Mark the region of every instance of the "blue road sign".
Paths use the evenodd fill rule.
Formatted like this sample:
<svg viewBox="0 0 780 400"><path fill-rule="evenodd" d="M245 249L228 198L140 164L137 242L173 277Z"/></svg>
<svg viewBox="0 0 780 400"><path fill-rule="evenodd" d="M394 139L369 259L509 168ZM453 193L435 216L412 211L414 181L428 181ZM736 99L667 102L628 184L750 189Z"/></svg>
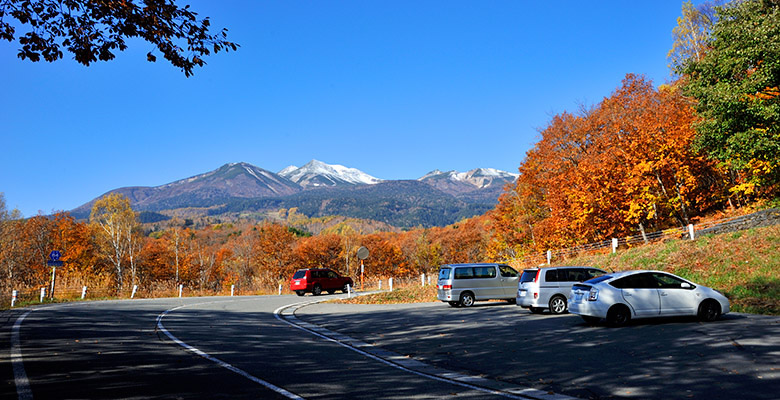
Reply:
<svg viewBox="0 0 780 400"><path fill-rule="evenodd" d="M50 254L50 260L53 261L58 261L61 256L61 255L60 251L56 250L53 250Z"/></svg>

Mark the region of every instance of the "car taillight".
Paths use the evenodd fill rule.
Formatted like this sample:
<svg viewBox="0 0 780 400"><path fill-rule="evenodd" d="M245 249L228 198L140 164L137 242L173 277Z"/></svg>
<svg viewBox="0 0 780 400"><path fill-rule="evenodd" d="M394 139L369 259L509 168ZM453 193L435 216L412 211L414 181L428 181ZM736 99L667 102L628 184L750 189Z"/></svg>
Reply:
<svg viewBox="0 0 780 400"><path fill-rule="evenodd" d="M534 282L538 282L540 276L541 270L542 269L539 269L538 268L537 273L534 279ZM535 295L536 297L536 294Z"/></svg>
<svg viewBox="0 0 780 400"><path fill-rule="evenodd" d="M534 292L533 295L534 299L538 299L538 295L540 295L536 292Z"/></svg>
<svg viewBox="0 0 780 400"><path fill-rule="evenodd" d="M598 293L599 293L598 289L594 288L592 288L589 293L588 301L597 301L598 299Z"/></svg>
<svg viewBox="0 0 780 400"><path fill-rule="evenodd" d="M452 289L452 285L443 285L440 287L444 290L450 290Z"/></svg>

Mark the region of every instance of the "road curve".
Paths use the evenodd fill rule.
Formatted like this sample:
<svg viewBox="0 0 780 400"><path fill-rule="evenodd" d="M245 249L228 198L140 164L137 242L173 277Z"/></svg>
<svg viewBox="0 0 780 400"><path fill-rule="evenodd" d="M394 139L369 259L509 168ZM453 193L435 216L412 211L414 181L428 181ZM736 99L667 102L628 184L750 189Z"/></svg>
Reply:
<svg viewBox="0 0 780 400"><path fill-rule="evenodd" d="M352 398L417 399L451 397L477 399L503 397L525 398L413 373L360 353L336 341L313 334L277 317L275 311L302 300L295 296L259 296L250 297L197 298L87 302L48 306L6 313L8 329L3 329L3 376L6 383L0 393L1 398L40 399L176 398L189 399L267 398L272 399L348 399Z"/></svg>

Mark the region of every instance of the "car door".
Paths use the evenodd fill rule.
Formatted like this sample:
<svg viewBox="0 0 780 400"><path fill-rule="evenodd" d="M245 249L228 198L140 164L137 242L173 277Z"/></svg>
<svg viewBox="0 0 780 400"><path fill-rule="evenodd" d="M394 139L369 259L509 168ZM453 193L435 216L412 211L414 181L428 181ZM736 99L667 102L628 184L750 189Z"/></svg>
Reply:
<svg viewBox="0 0 780 400"><path fill-rule="evenodd" d="M622 293L623 299L633 308L634 312L637 317L648 316L657 316L660 312L660 298L656 282L649 273L640 273L627 276L616 281L614 286L620 288Z"/></svg>
<svg viewBox="0 0 780 400"><path fill-rule="evenodd" d="M519 284L518 285L519 277L519 273L515 270L509 266L505 265L499 265L498 267L503 290L503 294L507 297L512 298L516 297Z"/></svg>
<svg viewBox="0 0 780 400"><path fill-rule="evenodd" d="M653 273L652 276L656 280L659 287L660 305L660 314L669 316L690 315L695 315L698 307L698 299L694 291L694 286L683 280L671 275L660 273Z"/></svg>
<svg viewBox="0 0 780 400"><path fill-rule="evenodd" d="M331 270L327 270L327 276L326 280L325 289L332 290L337 289L341 289L341 286L339 276L337 273Z"/></svg>

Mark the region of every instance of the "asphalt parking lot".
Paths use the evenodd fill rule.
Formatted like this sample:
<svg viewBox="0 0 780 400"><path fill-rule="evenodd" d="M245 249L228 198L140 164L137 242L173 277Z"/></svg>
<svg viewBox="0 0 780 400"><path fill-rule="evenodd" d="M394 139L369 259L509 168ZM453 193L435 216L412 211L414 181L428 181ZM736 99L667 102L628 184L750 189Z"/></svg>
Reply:
<svg viewBox="0 0 780 400"><path fill-rule="evenodd" d="M601 324L591 328L575 315L535 315L517 306L496 302L482 302L471 308L451 308L442 302L405 305L359 305L324 303L303 307L295 313L300 319L438 367L499 381L582 398L604 399L613 398L667 399L672 398L715 399L777 399L780 392L780 317L732 313L713 323L702 323L690 318L662 319L635 321L622 328L609 328Z"/></svg>

